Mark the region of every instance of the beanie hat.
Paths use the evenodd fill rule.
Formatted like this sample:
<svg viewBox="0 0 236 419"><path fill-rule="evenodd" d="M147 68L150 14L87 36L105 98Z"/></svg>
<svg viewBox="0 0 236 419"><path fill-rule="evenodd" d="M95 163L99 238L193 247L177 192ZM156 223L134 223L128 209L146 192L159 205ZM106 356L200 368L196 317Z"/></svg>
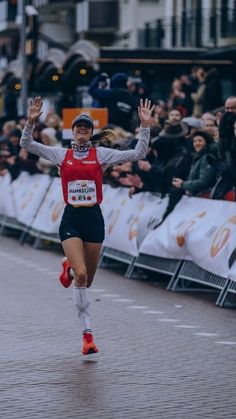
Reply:
<svg viewBox="0 0 236 419"><path fill-rule="evenodd" d="M93 120L89 115L85 114L81 114L77 116L72 122L72 131L75 125L81 123L79 122L83 122L87 124L89 128L95 129L94 128L94 124Z"/></svg>

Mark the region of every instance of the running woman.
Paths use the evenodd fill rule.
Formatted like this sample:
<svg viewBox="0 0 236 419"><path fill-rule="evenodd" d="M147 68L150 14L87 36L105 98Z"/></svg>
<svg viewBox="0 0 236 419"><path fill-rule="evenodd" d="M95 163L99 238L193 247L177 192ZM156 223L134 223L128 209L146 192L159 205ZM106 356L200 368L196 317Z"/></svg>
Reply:
<svg viewBox="0 0 236 419"><path fill-rule="evenodd" d="M20 145L28 151L50 161L60 167L61 180L65 207L59 230L59 234L65 256L62 260L62 271L59 278L62 285L67 288L74 282L73 293L73 300L78 312L78 316L82 325L83 341L82 354L97 353L98 349L95 344L91 329L89 309L88 289L92 284L98 263L102 244L104 237L104 221L100 206L102 199L102 193L103 173L109 165L117 164L129 161L133 162L145 158L149 144L150 132L149 124L153 108L149 100L140 100L138 111L141 124L138 142L134 150L120 150L103 147L96 147L92 146L94 126L93 120L86 114L80 114L72 122L72 131L74 139L71 149L67 149L44 145L34 141L32 135L35 122L40 116L43 103L39 96L30 101L28 109L28 119L22 134Z"/></svg>

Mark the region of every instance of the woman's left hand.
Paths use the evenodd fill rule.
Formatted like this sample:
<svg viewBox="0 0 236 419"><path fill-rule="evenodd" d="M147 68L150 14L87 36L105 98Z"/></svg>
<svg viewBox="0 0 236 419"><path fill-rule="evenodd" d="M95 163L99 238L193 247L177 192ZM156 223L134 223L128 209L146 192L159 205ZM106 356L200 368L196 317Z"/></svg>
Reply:
<svg viewBox="0 0 236 419"><path fill-rule="evenodd" d="M144 99L140 99L140 105L138 108L138 113L142 127L149 127L150 123L150 119L153 111L154 111L155 105L151 106L151 101L147 99L143 100Z"/></svg>

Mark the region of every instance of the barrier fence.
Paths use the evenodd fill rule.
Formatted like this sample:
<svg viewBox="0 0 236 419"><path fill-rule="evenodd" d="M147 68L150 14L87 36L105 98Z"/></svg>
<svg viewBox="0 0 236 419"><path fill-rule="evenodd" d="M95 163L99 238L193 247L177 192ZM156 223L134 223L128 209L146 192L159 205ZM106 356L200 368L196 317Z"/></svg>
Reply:
<svg viewBox="0 0 236 419"><path fill-rule="evenodd" d="M126 276L130 278L141 275L139 270L152 271L166 274L169 278L167 289L171 291L188 290L199 284L218 291L217 305L224 306L229 304L231 295L236 293L236 204L232 202L210 200L184 196L174 210L160 226L156 227L162 219L168 202L168 198L162 199L158 196L145 191L135 195L130 199L126 188L112 188L108 185L104 185L103 191L104 197L102 208L105 221L106 235L100 259L100 266L113 266L115 262L121 262L127 265ZM17 229L21 232L21 244L29 234L35 238L35 247L43 238L59 244L58 230L64 207L60 179L41 174L31 175L23 171L18 178L12 182L9 175L0 178L0 234L4 231L5 227Z"/></svg>

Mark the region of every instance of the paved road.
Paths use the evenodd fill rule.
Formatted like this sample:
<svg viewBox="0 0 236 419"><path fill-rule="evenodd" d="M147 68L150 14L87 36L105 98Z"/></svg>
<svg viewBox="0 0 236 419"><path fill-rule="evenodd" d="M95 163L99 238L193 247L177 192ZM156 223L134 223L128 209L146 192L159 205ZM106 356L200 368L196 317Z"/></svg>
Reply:
<svg viewBox="0 0 236 419"><path fill-rule="evenodd" d="M33 249L28 245L20 246L17 240L0 236L1 273L0 278L1 289L0 298L1 319L0 330L1 345L0 350L1 371L0 378L0 417L4 419L70 419L74 418L133 419L193 419L197 418L232 419L236 417L236 321L235 310L222 309L215 306L211 299L188 294L171 293L162 288L138 281L130 280L108 270L98 270L91 293L93 329L100 352L90 358L81 356L80 330L72 300L72 289L62 289L57 280L61 252Z"/></svg>

